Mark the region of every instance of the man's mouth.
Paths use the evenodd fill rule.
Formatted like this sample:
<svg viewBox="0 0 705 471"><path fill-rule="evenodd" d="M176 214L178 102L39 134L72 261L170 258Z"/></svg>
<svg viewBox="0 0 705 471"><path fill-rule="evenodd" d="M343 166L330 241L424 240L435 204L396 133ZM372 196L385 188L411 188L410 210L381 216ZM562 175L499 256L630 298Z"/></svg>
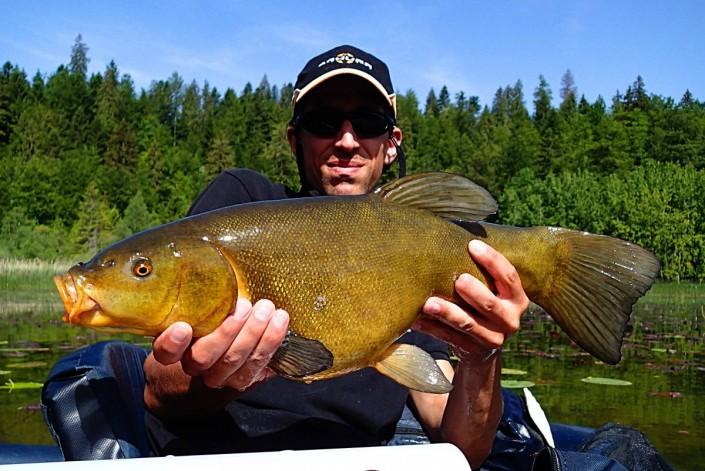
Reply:
<svg viewBox="0 0 705 471"><path fill-rule="evenodd" d="M353 157L348 159L344 158L338 158L334 157L327 162L326 165L331 176L339 178L348 179L354 177L360 169L364 167L364 161L362 161L358 158Z"/></svg>
<svg viewBox="0 0 705 471"><path fill-rule="evenodd" d="M331 155L329 155L326 165L332 168L356 168L363 167L366 163L367 159L360 155L356 153L334 153Z"/></svg>
<svg viewBox="0 0 705 471"><path fill-rule="evenodd" d="M334 161L329 161L327 164L328 167L333 168L358 168L364 165L353 160L336 160Z"/></svg>

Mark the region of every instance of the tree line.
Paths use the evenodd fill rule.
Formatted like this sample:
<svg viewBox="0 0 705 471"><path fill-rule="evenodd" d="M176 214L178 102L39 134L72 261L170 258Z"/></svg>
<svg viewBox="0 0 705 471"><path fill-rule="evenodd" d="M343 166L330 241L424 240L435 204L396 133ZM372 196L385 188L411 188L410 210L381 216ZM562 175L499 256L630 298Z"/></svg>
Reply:
<svg viewBox="0 0 705 471"><path fill-rule="evenodd" d="M67 63L48 75L37 72L31 79L20 66L5 62L0 73L0 257L56 259L84 258L109 243L143 229L184 216L194 198L216 174L228 167L250 167L294 188L298 186L297 168L285 138L290 112L293 84L271 85L265 75L256 87L249 83L240 91L220 91L208 84L186 83L176 72L165 80L153 81L147 89L136 90L130 77L111 62L102 73L87 74L88 48L79 35ZM592 103L578 94L573 75L568 70L561 81L558 101L544 77L528 99L520 82L498 88L491 104L482 105L477 97L431 90L422 104L413 90L398 94L399 123L403 129L409 172L444 171L463 174L489 189L500 201L499 223L523 225L559 225L624 238L653 250L662 262L663 278L705 280L705 105L686 90L679 100L648 93L641 76L607 103L601 96Z"/></svg>

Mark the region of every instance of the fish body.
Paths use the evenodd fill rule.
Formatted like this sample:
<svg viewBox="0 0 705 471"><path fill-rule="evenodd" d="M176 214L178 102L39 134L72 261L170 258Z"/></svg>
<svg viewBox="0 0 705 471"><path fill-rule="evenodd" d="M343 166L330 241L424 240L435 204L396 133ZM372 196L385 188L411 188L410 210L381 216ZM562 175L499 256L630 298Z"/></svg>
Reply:
<svg viewBox="0 0 705 471"><path fill-rule="evenodd" d="M484 280L484 275L467 254L467 243L479 238L504 254L517 269L529 299L543 306L581 346L605 361L615 364L633 302L649 288L659 265L647 250L617 239L558 228L518 228L473 221L496 208L492 198L454 176L431 174L411 177L383 188L380 193L362 196L307 198L253 203L223 208L145 231L105 249L85 265L78 265L56 280L67 310L66 320L90 327L157 335L176 320L190 322L197 337L212 331L233 310L237 298L268 299L290 313L290 334L270 365L281 375L305 381L325 379L370 366L414 389L443 392L451 388L430 357L416 347L395 345L394 341L411 327L429 295L457 299L453 289L456 278L466 272ZM468 198L468 192L480 197L470 208L441 202Z"/></svg>

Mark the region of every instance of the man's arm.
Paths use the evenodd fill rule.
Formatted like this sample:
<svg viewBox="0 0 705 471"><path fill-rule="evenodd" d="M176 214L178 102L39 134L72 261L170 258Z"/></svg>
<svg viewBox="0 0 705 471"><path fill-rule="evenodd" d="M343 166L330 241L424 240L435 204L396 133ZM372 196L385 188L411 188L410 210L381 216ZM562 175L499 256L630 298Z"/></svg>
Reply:
<svg viewBox="0 0 705 471"><path fill-rule="evenodd" d="M500 254L483 243L474 240L468 247L473 260L483 267L492 279L496 292L492 291L479 280L467 274L460 276L455 285L456 291L468 305L464 307L436 297L429 298L424 307L424 316L415 324L417 329L431 334L451 344L459 361L455 372L447 361L439 361L440 366L453 382L455 388L447 395L436 395L411 391L411 396L420 418L431 439L451 442L463 451L472 467L479 467L489 454L503 408L500 383L501 365L501 348L508 337L519 329L519 321L529 302L515 268Z"/></svg>
<svg viewBox="0 0 705 471"><path fill-rule="evenodd" d="M270 301L260 300L253 307L247 300L238 300L235 311L215 330L206 336L193 340L191 326L182 322L174 324L154 340L154 349L145 362L144 367L146 381L144 398L147 408L157 415L166 418L177 417L183 420L218 411L226 404L248 388L273 376L273 372L266 366L286 335L289 318L285 311L276 309Z"/></svg>

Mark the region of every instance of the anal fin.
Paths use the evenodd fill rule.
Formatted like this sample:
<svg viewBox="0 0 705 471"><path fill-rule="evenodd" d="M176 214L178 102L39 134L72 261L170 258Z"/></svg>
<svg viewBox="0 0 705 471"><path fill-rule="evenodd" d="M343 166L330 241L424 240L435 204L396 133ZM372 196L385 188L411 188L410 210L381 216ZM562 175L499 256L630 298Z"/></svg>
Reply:
<svg viewBox="0 0 705 471"><path fill-rule="evenodd" d="M300 336L295 333L290 331L281 345L272 358L268 366L278 374L282 376L293 378L299 378L315 374L329 368L333 365L333 354L320 341Z"/></svg>
<svg viewBox="0 0 705 471"><path fill-rule="evenodd" d="M417 346L406 344L392 344L384 353L381 358L373 367L382 374L411 389L419 391L439 394L449 392L453 387L431 355Z"/></svg>

